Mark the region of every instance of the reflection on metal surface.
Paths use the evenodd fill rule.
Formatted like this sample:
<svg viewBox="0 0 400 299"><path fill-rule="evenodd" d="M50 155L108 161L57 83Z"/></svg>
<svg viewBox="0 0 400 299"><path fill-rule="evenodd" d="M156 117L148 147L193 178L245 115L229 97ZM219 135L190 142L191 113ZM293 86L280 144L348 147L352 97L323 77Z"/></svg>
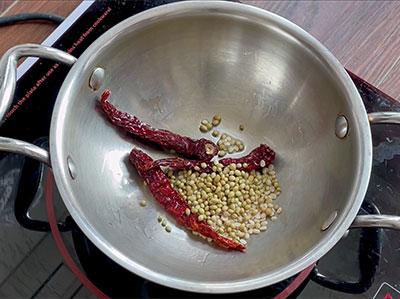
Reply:
<svg viewBox="0 0 400 299"><path fill-rule="evenodd" d="M117 176L122 178L123 171L120 164L123 159L122 157L127 155L130 154L123 150L115 149L111 150L106 153L105 153L101 170L101 172L110 172Z"/></svg>
<svg viewBox="0 0 400 299"><path fill-rule="evenodd" d="M336 210L332 212L324 222L322 225L321 230L324 231L330 227L332 225L338 214L338 211Z"/></svg>
<svg viewBox="0 0 400 299"><path fill-rule="evenodd" d="M337 137L342 139L346 137L348 132L349 126L348 121L346 117L342 115L339 115L336 120L335 125L335 132Z"/></svg>
<svg viewBox="0 0 400 299"><path fill-rule="evenodd" d="M68 156L67 158L67 162L68 170L70 175L73 180L76 180L76 167L74 162L71 156Z"/></svg>
<svg viewBox="0 0 400 299"><path fill-rule="evenodd" d="M104 81L105 77L105 71L103 68L99 67L92 72L92 73L89 79L89 86L95 91L99 89Z"/></svg>

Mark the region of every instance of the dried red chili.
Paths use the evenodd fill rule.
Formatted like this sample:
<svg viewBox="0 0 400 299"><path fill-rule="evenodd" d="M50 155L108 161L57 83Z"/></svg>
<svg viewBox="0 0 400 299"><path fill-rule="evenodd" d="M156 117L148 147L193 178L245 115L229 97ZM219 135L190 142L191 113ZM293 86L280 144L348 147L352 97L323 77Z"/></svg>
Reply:
<svg viewBox="0 0 400 299"><path fill-rule="evenodd" d="M111 92L110 90L105 90L101 97L101 105L103 109L112 123L123 128L128 132L138 137L155 143L160 145L167 150L173 150L177 153L189 158L197 159L205 161L211 160L218 152L217 146L211 141L204 138L196 140L173 133L167 130L154 128L149 125L142 122L137 117L124 112L118 111L111 103L107 102Z"/></svg>
<svg viewBox="0 0 400 299"><path fill-rule="evenodd" d="M265 144L261 144L261 145L254 149L247 155L243 157L237 158L225 158L218 161L225 166L233 163L238 164L247 164L246 168L242 167L240 170L250 171L256 169L267 166L272 163L275 158L275 152Z"/></svg>
<svg viewBox="0 0 400 299"><path fill-rule="evenodd" d="M215 232L205 221L198 221L198 214L194 214L186 215L186 209L191 209L188 204L171 185L167 177L159 167L149 167L153 162L152 158L143 152L137 149L133 149L129 156L131 163L135 166L146 183L153 196L161 205L168 212L183 226L189 229L215 241L220 246L241 251L245 251L245 247L238 243L228 239Z"/></svg>
<svg viewBox="0 0 400 299"><path fill-rule="evenodd" d="M272 163L275 157L275 152L267 146L262 144L256 148L247 155L243 157L237 158L225 158L218 161L220 163L225 166L227 166L233 163L237 165L238 164L242 164L242 167L236 168L240 170L249 171L254 170L262 167L267 166ZM190 160L179 158L167 158L163 159L157 160L150 164L146 166L150 168L157 167L169 167L174 169L183 170L196 170L200 172L211 172L214 165L214 163L209 161L203 162L202 161ZM248 167L244 167L245 163Z"/></svg>

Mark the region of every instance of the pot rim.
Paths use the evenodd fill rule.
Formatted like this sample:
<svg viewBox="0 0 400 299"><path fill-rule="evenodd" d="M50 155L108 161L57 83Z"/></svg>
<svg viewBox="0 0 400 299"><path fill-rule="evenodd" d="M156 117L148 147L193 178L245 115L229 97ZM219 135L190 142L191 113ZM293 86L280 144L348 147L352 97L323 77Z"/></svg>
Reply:
<svg viewBox="0 0 400 299"><path fill-rule="evenodd" d="M107 31L88 47L70 70L59 92L53 112L50 130L50 153L55 181L65 205L73 218L84 233L102 252L123 267L136 274L147 279L166 286L183 290L202 293L230 293L241 292L268 286L286 279L300 272L317 261L324 255L339 241L353 221L359 210L367 190L372 164L372 139L366 111L361 98L350 77L337 59L318 41L308 33L298 26L278 15L258 8L243 4L221 1L185 1L160 6L145 11L126 19ZM76 72L82 71L90 58L94 57L99 50L112 43L113 39L127 27L145 21L153 21L166 16L179 16L183 14L194 12L213 12L234 13L264 20L276 24L303 42L307 43L331 69L334 75L343 87L345 94L351 103L358 123L354 125L354 130L358 129L360 133L360 162L358 174L355 178L356 191L346 215L340 215L333 226L326 231L326 235L303 256L283 266L265 274L241 280L213 283L205 283L185 280L158 273L145 267L121 254L117 249L94 230L85 218L82 212L69 198L75 198L70 185L67 164L61 147L65 117L65 112L68 106L68 99L75 85L73 81Z"/></svg>

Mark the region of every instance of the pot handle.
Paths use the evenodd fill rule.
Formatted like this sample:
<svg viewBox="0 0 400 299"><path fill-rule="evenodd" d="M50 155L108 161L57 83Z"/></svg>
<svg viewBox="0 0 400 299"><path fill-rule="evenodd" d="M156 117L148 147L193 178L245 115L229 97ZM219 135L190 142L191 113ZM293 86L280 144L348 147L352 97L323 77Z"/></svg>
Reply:
<svg viewBox="0 0 400 299"><path fill-rule="evenodd" d="M351 225L350 228L384 228L388 229L399 230L400 232L400 216L384 215L360 215L355 217L355 219Z"/></svg>
<svg viewBox="0 0 400 299"><path fill-rule="evenodd" d="M50 59L71 66L77 61L77 58L63 51L53 48L41 45L29 44L22 44L9 49L3 56L0 61L0 126L3 122L4 118L12 103L16 86L17 76L17 63L20 58L29 56ZM0 151L5 151L24 155L30 157L46 164L51 167L51 163L48 151L30 143L10 138L0 137Z"/></svg>
<svg viewBox="0 0 400 299"><path fill-rule="evenodd" d="M374 112L368 114L368 119L371 125L372 124L400 124L400 112Z"/></svg>
<svg viewBox="0 0 400 299"><path fill-rule="evenodd" d="M24 162L18 185L18 188L14 204L14 212L15 218L24 228L35 231L50 232L50 226L48 222L31 218L30 213L30 209L33 201L38 191L39 185L41 185L44 177L45 169L44 164L37 160L29 158L26 158ZM64 222L57 222L58 228L61 232L69 231L71 228L72 220L71 216L66 216ZM48 137L42 137L34 141L34 144L48 149Z"/></svg>
<svg viewBox="0 0 400 299"><path fill-rule="evenodd" d="M51 163L49 153L48 151L40 147L30 143L23 141L11 138L4 137L0 137L0 151L2 151L19 154L32 158L46 164L51 168Z"/></svg>
<svg viewBox="0 0 400 299"><path fill-rule="evenodd" d="M384 215L358 215L355 219L349 228L383 228L396 230L400 230L400 216ZM368 114L368 118L371 125L376 124L400 124L400 112L374 112Z"/></svg>

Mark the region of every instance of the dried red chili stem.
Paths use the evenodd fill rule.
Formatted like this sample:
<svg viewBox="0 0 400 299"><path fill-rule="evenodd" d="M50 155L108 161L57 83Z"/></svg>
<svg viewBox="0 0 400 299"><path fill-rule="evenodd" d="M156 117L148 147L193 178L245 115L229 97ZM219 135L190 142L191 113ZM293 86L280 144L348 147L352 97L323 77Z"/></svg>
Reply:
<svg viewBox="0 0 400 299"><path fill-rule="evenodd" d="M249 172L249 171L261 168L262 161L264 161L266 167L267 166L272 163L275 157L275 152L267 146L263 144L256 148L247 155L243 157L237 158L225 158L218 161L220 163L225 166L227 166L233 163L237 165L238 163L243 165L237 169ZM201 172L211 172L214 165L214 163L209 161L204 161L190 160L179 158L168 158L164 159L157 160L146 166L150 168L157 167L168 167L179 170L195 170ZM245 164L247 164L247 168L243 166Z"/></svg>
<svg viewBox="0 0 400 299"><path fill-rule="evenodd" d="M171 185L167 177L159 167L149 168L148 165L152 165L153 159L143 152L137 149L133 149L129 156L130 161L137 169L140 175L147 184L147 186L153 196L165 210L173 216L180 224L189 229L215 241L219 245L226 248L234 249L240 251L245 251L245 247L238 243L228 239L220 235L216 232L204 221L198 221L198 214L194 214L186 215L186 209L191 209L188 204Z"/></svg>
<svg viewBox="0 0 400 299"><path fill-rule="evenodd" d="M108 101L111 91L109 90L105 90L101 97L101 105L104 111L112 123L123 128L128 132L138 137L155 143L160 145L167 150L173 150L177 153L189 158L197 159L205 161L211 160L218 152L217 146L211 141L203 138L196 140L173 133L167 130L154 128L149 125L142 122L137 117L118 110Z"/></svg>

